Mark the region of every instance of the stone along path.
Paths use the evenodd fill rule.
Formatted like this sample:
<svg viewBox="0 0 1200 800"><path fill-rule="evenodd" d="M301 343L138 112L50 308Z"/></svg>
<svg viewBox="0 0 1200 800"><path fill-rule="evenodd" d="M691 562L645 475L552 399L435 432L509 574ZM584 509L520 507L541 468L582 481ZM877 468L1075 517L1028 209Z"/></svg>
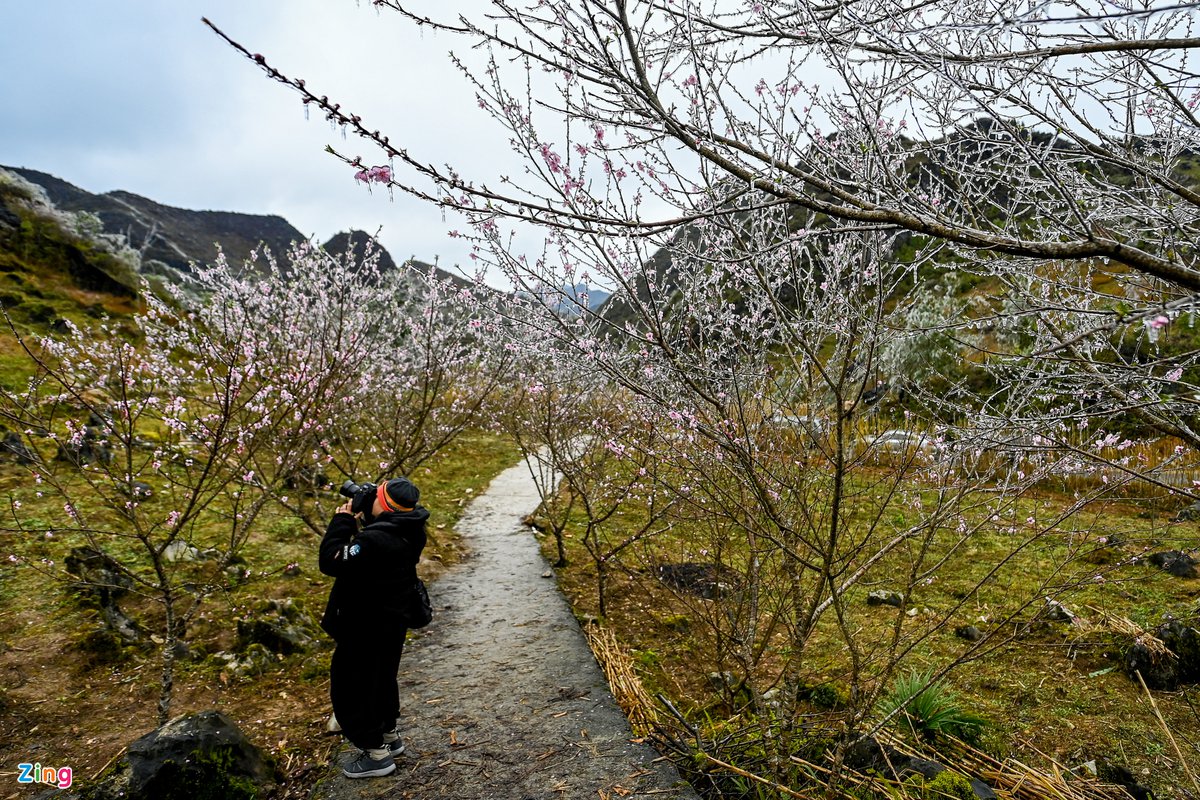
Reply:
<svg viewBox="0 0 1200 800"><path fill-rule="evenodd" d="M600 800L622 798L696 799L673 767L647 744L637 743L552 576L533 536L519 521L538 506L538 493L525 463L504 471L470 504L457 527L472 554L430 587L436 617L429 628L411 635L400 667L401 731L408 748L391 777L352 780L341 777L340 766L315 788L314 799L394 798L476 800Z"/></svg>

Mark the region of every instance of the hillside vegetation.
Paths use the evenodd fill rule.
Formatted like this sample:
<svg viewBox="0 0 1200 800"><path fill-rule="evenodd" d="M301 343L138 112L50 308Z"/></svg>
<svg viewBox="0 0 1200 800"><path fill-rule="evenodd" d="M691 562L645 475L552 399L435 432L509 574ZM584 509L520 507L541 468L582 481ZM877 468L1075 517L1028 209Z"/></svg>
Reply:
<svg viewBox="0 0 1200 800"><path fill-rule="evenodd" d="M0 754L13 765L33 753L66 754L80 779L94 777L131 739L176 714L219 706L274 756L287 779L280 791L302 793L337 743L321 737L327 710L328 641L316 626L330 583L316 574L316 547L344 479L369 480L406 473L425 491L434 514L421 574L428 579L461 556L452 528L464 504L516 456L512 445L480 429L479 407L494 389L496 363L463 350L460 331L471 329L439 295L445 288L426 272L402 270L358 233L336 238L333 253L304 242L249 265L190 261L186 274L155 269L89 211L63 211L42 190L10 172L0 171L0 302L10 322L0 334L4 358L0 402L0 491L6 521L0 524ZM370 359L369 353L422 347L429 361ZM386 394L365 392L374 380L393 389ZM385 308L395 327L377 325Z"/></svg>
<svg viewBox="0 0 1200 800"><path fill-rule="evenodd" d="M96 770L125 743L125 718L147 729L166 713L220 704L275 753L300 788L329 753L320 740L328 653L311 639L327 583L312 572L313 549L342 479L409 473L438 504L426 576L460 555L450 529L462 505L521 449L564 476L559 488L543 474L543 505L533 519L562 585L591 632L640 732L654 736L707 798L767 798L808 790L843 798L972 796L970 779L986 781L1003 797L1120 798L1114 784L1184 799L1200 740L1196 509L1180 509L1166 482L1192 479L1173 439L1133 443L1099 410L1054 440L999 424L974 441L953 432L877 379L887 347L906 348L925 395L949 396L977 377L952 339L899 340L898 313L924 310L908 293L923 279L949 275L910 238L886 239L885 253L914 252L864 274L857 250L831 238L764 304L750 293L757 276L714 268L717 248L676 264L660 252L657 263L709 305L665 304L654 332L687 371L677 382L642 344L616 349L612 374L542 358L513 325L539 298L487 298L507 312L499 321L458 300L467 288L424 269L406 272L352 234L248 267L229 261L188 266L188 293L159 274L145 284L145 261L86 211L63 211L34 186L8 173L0 230L12 328L6 340L6 450L0 471L10 557L0 574L0 732L13 759L40 745L62 753L85 741L79 773ZM916 752L948 768L939 776L895 776L851 747L865 730L892 756ZM1129 360L1191 349L1192 333L1180 324L1155 338L1120 341ZM642 375L663 379L661 408L633 395L627 380ZM990 296L970 275L952 286L951 301ZM576 331L599 318L552 319ZM1024 777L1057 788L1022 794ZM381 293L396 325L379 326ZM1150 463L1156 486L1130 473ZM294 648L282 629L310 638Z"/></svg>

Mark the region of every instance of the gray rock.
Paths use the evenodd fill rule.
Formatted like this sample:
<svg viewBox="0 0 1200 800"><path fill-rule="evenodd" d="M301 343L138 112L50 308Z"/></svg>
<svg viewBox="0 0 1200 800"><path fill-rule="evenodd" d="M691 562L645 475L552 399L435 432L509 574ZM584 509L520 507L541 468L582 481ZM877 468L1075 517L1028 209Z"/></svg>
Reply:
<svg viewBox="0 0 1200 800"><path fill-rule="evenodd" d="M36 463L40 460L37 453L27 445L18 433L10 431L0 441L0 456L6 456L11 458L19 464L29 464Z"/></svg>
<svg viewBox="0 0 1200 800"><path fill-rule="evenodd" d="M102 614L106 627L126 643L133 644L141 644L145 639L144 632L138 624L124 613L114 601L102 606Z"/></svg>
<svg viewBox="0 0 1200 800"><path fill-rule="evenodd" d="M1196 501L1180 510L1172 520L1174 522L1183 522L1200 520L1200 501Z"/></svg>
<svg viewBox="0 0 1200 800"><path fill-rule="evenodd" d="M200 556L200 552L196 548L181 540L176 540L169 543L163 550L163 556L169 563L182 562L190 562L198 560Z"/></svg>
<svg viewBox="0 0 1200 800"><path fill-rule="evenodd" d="M887 745L882 745L872 737L866 737L857 741L848 748L845 755L845 762L848 767L860 772L873 771L886 776L893 776L898 779L910 774L918 774L928 781L947 771L948 767L935 761L909 756ZM980 800L996 800L997 796L991 787L979 779L964 775L969 782L976 797Z"/></svg>
<svg viewBox="0 0 1200 800"><path fill-rule="evenodd" d="M963 625L955 628L955 634L959 637L972 642L980 641L984 638L984 634L980 629L973 625Z"/></svg>
<svg viewBox="0 0 1200 800"><path fill-rule="evenodd" d="M1126 654L1125 667L1131 677L1139 673L1149 688L1161 690L1175 690L1182 684L1192 684L1200 682L1200 631L1179 620L1172 619L1155 629L1154 636L1162 641L1169 652L1165 654L1153 651L1141 642L1135 642Z"/></svg>
<svg viewBox="0 0 1200 800"><path fill-rule="evenodd" d="M1178 550L1171 550L1152 554L1146 558L1149 563L1176 577L1185 578L1196 578L1200 576L1196 566L1200 563L1189 554Z"/></svg>
<svg viewBox="0 0 1200 800"><path fill-rule="evenodd" d="M239 649L244 649L254 644L263 645L269 652L287 655L309 651L317 646L321 634L316 621L291 599L264 601L257 606L252 614L237 620Z"/></svg>
<svg viewBox="0 0 1200 800"><path fill-rule="evenodd" d="M75 576L80 580L72 587L78 591L96 596L102 606L106 606L126 593L133 587L132 579L116 560L102 551L90 547L80 546L72 549L65 559L67 572Z"/></svg>
<svg viewBox="0 0 1200 800"><path fill-rule="evenodd" d="M81 466L93 463L110 463L113 458L112 448L106 440L103 429L89 425L84 428L82 436L77 440L59 441L55 460Z"/></svg>
<svg viewBox="0 0 1200 800"><path fill-rule="evenodd" d="M224 715L217 711L208 711L177 718L133 742L114 772L96 785L93 796L95 800L156 800L163 797L182 797L202 786L209 796L247 797L247 786L257 787L261 793L276 782L276 770L270 760Z"/></svg>
<svg viewBox="0 0 1200 800"><path fill-rule="evenodd" d="M727 671L725 672L712 672L708 674L707 681L710 687L717 691L730 691L740 687L740 682L733 673Z"/></svg>
<svg viewBox="0 0 1200 800"><path fill-rule="evenodd" d="M658 567L658 578L664 583L680 591L707 599L716 599L737 590L740 585L739 577L730 569L719 564L687 562L679 564L663 564Z"/></svg>
<svg viewBox="0 0 1200 800"><path fill-rule="evenodd" d="M231 674L236 677L254 677L263 675L270 668L277 663L278 657L260 643L253 643L246 646L240 654L221 652L214 654L213 658Z"/></svg>
<svg viewBox="0 0 1200 800"><path fill-rule="evenodd" d="M904 599L901 593L889 590L876 590L869 592L866 603L871 606L882 605L886 605L896 607L903 607L904 603Z"/></svg>
<svg viewBox="0 0 1200 800"><path fill-rule="evenodd" d="M1074 624L1077 620L1077 616L1065 606L1059 602L1050 598L1046 598L1043 614L1046 619Z"/></svg>

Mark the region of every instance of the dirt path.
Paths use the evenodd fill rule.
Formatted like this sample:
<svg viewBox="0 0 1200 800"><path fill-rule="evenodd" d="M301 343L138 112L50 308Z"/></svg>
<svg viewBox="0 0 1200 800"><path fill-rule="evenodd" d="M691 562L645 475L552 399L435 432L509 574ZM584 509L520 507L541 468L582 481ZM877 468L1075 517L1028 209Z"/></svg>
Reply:
<svg viewBox="0 0 1200 800"><path fill-rule="evenodd" d="M324 800L356 800L360 798L454 798L458 800L593 800L654 797L666 800L693 800L697 796L682 782L673 767L647 745L633 743L631 729L615 701L532 536L519 520L538 505L536 488L524 463L501 473L469 507L457 527L473 555L431 586L436 619L428 629L410 637L400 669L401 729L408 747L393 776L350 781L336 771L316 787L312 797Z"/></svg>

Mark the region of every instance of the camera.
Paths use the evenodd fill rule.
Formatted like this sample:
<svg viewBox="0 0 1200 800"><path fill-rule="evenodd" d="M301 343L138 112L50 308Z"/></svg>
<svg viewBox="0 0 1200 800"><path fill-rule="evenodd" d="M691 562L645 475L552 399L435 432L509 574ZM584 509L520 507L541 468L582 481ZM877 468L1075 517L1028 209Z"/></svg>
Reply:
<svg viewBox="0 0 1200 800"><path fill-rule="evenodd" d="M346 479L339 489L339 494L349 499L351 503L351 512L355 514L367 514L371 510L378 486L370 482L357 483L351 479Z"/></svg>

